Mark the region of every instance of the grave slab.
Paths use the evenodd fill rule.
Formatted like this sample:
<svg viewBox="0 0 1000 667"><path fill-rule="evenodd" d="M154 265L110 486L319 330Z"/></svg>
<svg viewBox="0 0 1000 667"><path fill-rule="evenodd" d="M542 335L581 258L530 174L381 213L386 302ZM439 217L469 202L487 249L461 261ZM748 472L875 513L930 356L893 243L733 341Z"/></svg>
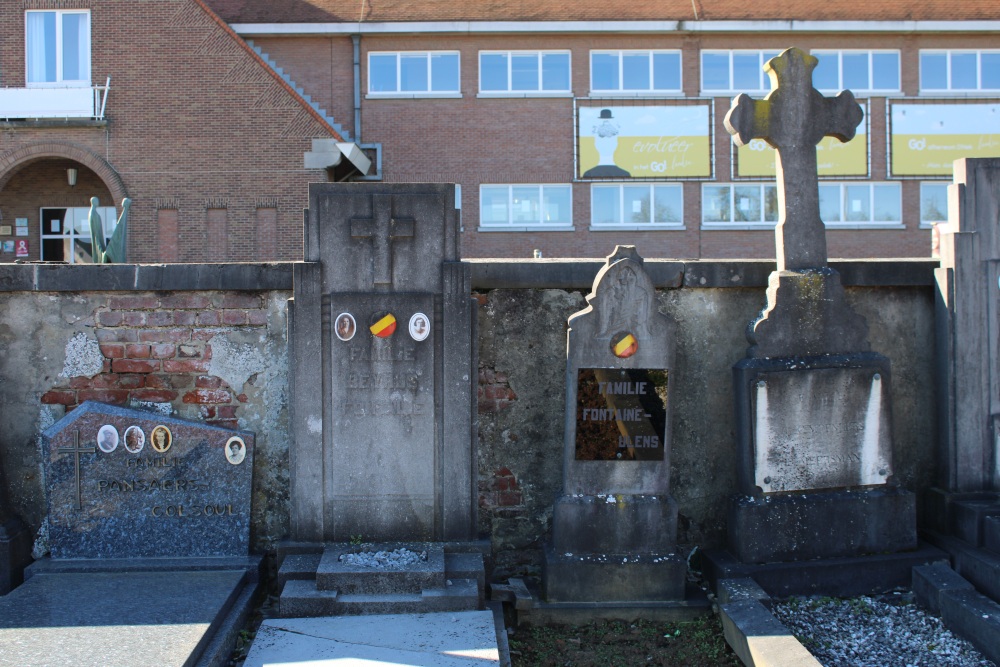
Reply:
<svg viewBox="0 0 1000 667"><path fill-rule="evenodd" d="M41 434L46 477L50 552L53 559L84 558L118 558L244 556L249 552L250 498L254 444L253 433L225 429L160 415L87 401Z"/></svg>
<svg viewBox="0 0 1000 667"><path fill-rule="evenodd" d="M329 665L360 664L424 667L472 667L486 665L509 665L509 654L502 652L493 611L466 611L407 615L400 614L357 617L345 616L326 618L294 618L265 620L261 625L243 667L263 667L267 665L290 664Z"/></svg>
<svg viewBox="0 0 1000 667"><path fill-rule="evenodd" d="M136 665L184 666L222 664L232 646L221 647L212 640L226 628L224 613L236 607L244 587L246 571L223 570L211 572L188 572L181 575L171 571L114 573L36 574L0 601L0 665L12 667L70 665L77 667L130 667ZM219 647L220 655L210 655L205 652L212 646Z"/></svg>

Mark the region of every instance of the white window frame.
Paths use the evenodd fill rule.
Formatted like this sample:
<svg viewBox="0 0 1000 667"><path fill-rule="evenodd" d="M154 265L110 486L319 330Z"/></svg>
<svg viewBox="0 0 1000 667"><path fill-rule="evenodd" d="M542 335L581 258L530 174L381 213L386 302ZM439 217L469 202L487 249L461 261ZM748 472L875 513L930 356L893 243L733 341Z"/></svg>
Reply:
<svg viewBox="0 0 1000 667"><path fill-rule="evenodd" d="M461 98L461 61L460 52L456 50L417 50L415 51L369 51L367 55L367 98ZM401 79L402 75L401 60L402 56L413 57L423 56L426 61L428 90L422 91L401 91ZM432 85L432 56L455 56L457 68L456 89L447 91L434 91L430 89ZM372 56L396 56L396 89L392 91L372 91L372 67L371 62Z"/></svg>
<svg viewBox="0 0 1000 667"><path fill-rule="evenodd" d="M495 231L570 231L574 230L573 221L573 189L572 184L564 183L518 183L514 184L480 184L479 213L479 230L488 232ZM526 223L522 221L514 221L513 214L513 194L514 188L532 188L538 188L539 212L540 217L537 223ZM484 222L482 214L483 206L483 190L488 189L507 188L507 223ZM545 191L552 188L565 189L569 194L568 200L569 204L568 221L552 223L544 222L541 218L545 209Z"/></svg>
<svg viewBox="0 0 1000 667"><path fill-rule="evenodd" d="M757 181L740 181L738 182L708 182L702 183L701 194L701 206L702 210L701 219L702 227L706 229L773 229L777 223L777 219L773 221L764 220L765 210L764 204L765 198L765 188L777 188L776 182L772 181L765 182ZM735 188L760 187L761 215L761 221L735 221L736 204L735 199ZM709 221L705 219L706 203L705 190L711 187L729 189L729 204L730 212L729 221Z"/></svg>
<svg viewBox="0 0 1000 667"><path fill-rule="evenodd" d="M703 96L718 96L729 95L744 92L752 94L761 94L769 92L771 88L770 77L764 72L763 67L767 61L781 53L782 49L702 49L699 54L699 71L701 92ZM759 88L749 88L735 87L734 80L733 56L738 54L743 55L756 53L758 57L759 81ZM722 55L727 55L729 60L728 69L729 88L707 88L705 84L704 71L704 55ZM765 54L771 54L767 58Z"/></svg>
<svg viewBox="0 0 1000 667"><path fill-rule="evenodd" d="M840 190L841 214L841 220L824 220L825 227L832 229L905 229L902 219L902 191L901 182L897 181L888 182L856 181L824 181L819 182L819 187L839 186ZM845 220L845 201L844 192L846 187L866 187L868 191L868 206L870 213L870 218L874 216L875 208L875 187L896 187L899 198L898 208L900 217L899 221L878 221L871 219L866 221L850 220Z"/></svg>
<svg viewBox="0 0 1000 667"><path fill-rule="evenodd" d="M67 88L90 87L92 74L92 43L91 14L90 10L80 9L63 10L58 8L50 10L26 10L24 16L25 80L27 88ZM33 81L30 69L31 56L30 51L33 45L29 42L30 36L30 24L29 17L33 14L54 14L56 18L55 25L55 61L56 70L55 81ZM63 16L72 14L83 15L86 19L85 24L86 28L85 32L86 46L80 53L86 57L85 63L81 63L81 68L84 72L85 76L79 79L65 79L63 75Z"/></svg>
<svg viewBox="0 0 1000 667"><path fill-rule="evenodd" d="M590 188L591 218L590 227L592 231L604 231L627 230L633 231L650 230L685 230L684 219L684 204L683 185L679 183L639 183L592 183ZM649 187L650 217L656 209L654 200L655 188L668 188L680 192L680 210L681 220L676 222L635 222L630 220L626 222L624 188ZM618 189L618 221L613 223L595 222L594 217L594 196L596 191Z"/></svg>
<svg viewBox="0 0 1000 667"><path fill-rule="evenodd" d="M948 223L948 204L947 189L951 181L922 181L920 184L920 219L919 228L930 229L938 223ZM945 192L944 207L945 208L943 219L927 220L924 216L924 187L944 188Z"/></svg>
<svg viewBox="0 0 1000 667"><path fill-rule="evenodd" d="M478 56L479 71L478 88L478 97L572 97L572 53L568 50L480 50ZM507 57L507 90L483 90L482 61L483 55L503 55ZM512 89L513 81L513 56L527 56L536 55L538 82L538 90L516 90ZM566 55L568 71L567 89L543 89L543 58L547 55Z"/></svg>
<svg viewBox="0 0 1000 667"><path fill-rule="evenodd" d="M919 82L921 95L935 96L950 95L987 95L991 96L1000 93L1000 88L984 88L982 80L983 67L982 58L983 54L1000 55L1000 49L919 49L919 62L920 71ZM974 88L955 88L952 84L952 56L975 54L977 66L976 76L978 85ZM944 55L946 59L946 87L939 89L924 89L923 84L923 59L925 55Z"/></svg>
<svg viewBox="0 0 1000 667"><path fill-rule="evenodd" d="M77 242L90 245L92 241L89 219L90 207L56 207L40 207L39 212L39 228L40 234L39 257L43 261L47 260L44 255L45 241L62 241L64 245L64 255L61 260L73 264L77 263ZM102 220L105 241L109 241L117 224L117 209L113 206L106 206L97 208ZM60 222L60 233L46 233L44 226L45 210L65 210L65 216ZM65 256L68 249L68 258Z"/></svg>
<svg viewBox="0 0 1000 667"><path fill-rule="evenodd" d="M848 88L844 83L843 55L859 55L866 54L868 58L868 78L871 85L866 88L850 88L853 93L878 94L892 94L901 92L901 54L899 50L893 49L876 49L872 50L860 49L813 49L810 53L821 60L836 56L838 77L838 84L833 88L816 88L823 92L838 92ZM897 84L896 88L874 88L874 58L875 54L895 54L897 58L897 69L896 74Z"/></svg>
<svg viewBox="0 0 1000 667"><path fill-rule="evenodd" d="M680 49L634 49L628 50L596 49L590 51L590 74L589 79L591 96L609 95L657 95L676 96L683 95L683 56ZM665 54L676 55L678 59L678 87L674 89L660 89L654 88L654 58L655 54ZM625 75L624 67L625 55L639 55L644 54L648 57L649 65L649 84L648 88L630 89L624 87ZM603 55L613 55L617 57L618 65L618 88L596 88L594 82L594 74L593 57L598 54Z"/></svg>

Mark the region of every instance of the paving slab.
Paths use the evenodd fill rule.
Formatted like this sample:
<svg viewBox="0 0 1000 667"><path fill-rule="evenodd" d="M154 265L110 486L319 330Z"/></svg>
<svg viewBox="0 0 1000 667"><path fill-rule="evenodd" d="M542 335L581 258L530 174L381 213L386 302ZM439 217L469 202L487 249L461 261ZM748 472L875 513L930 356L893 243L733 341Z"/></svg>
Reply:
<svg viewBox="0 0 1000 667"><path fill-rule="evenodd" d="M498 665L509 665L509 658L502 662L497 629L493 611L459 612L271 619L262 622L243 667L277 667L306 664L310 667L375 667L380 665L395 667L452 667Z"/></svg>
<svg viewBox="0 0 1000 667"><path fill-rule="evenodd" d="M89 573L37 574L0 600L0 667L64 667L133 667L137 665L182 666L203 664L206 651L224 618L244 589L245 570L244 571Z"/></svg>

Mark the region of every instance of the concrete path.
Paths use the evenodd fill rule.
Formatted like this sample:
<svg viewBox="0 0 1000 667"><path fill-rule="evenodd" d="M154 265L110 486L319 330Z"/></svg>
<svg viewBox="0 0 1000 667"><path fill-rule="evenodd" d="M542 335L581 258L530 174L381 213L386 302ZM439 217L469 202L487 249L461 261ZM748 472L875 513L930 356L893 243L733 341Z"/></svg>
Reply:
<svg viewBox="0 0 1000 667"><path fill-rule="evenodd" d="M478 611L309 618L273 619L262 622L243 667L473 667L510 666L505 637L499 638L493 611Z"/></svg>

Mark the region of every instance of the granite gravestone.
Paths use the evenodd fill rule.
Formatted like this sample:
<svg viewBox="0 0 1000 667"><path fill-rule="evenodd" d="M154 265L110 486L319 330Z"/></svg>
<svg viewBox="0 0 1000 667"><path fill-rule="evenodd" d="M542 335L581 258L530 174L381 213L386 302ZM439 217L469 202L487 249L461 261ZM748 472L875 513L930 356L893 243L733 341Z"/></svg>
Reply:
<svg viewBox="0 0 1000 667"><path fill-rule="evenodd" d="M254 444L254 435L139 411L88 401L46 430L42 437L47 490L50 553L53 559L247 556L249 549L251 484Z"/></svg>
<svg viewBox="0 0 1000 667"><path fill-rule="evenodd" d="M564 445L563 490L554 507L552 545L546 550L544 586L548 602L602 602L667 601L684 599L685 560L675 554L677 509L669 489L670 453L671 374L675 349L673 320L658 311L655 290L643 266L643 261L632 246L618 246L597 275L586 309L569 317L567 357L566 435Z"/></svg>
<svg viewBox="0 0 1000 667"><path fill-rule="evenodd" d="M0 600L0 663L16 665L61 663L84 666L117 664L170 665L216 665L227 661L238 634L248 620L259 587L261 558L249 554L250 508L255 435L88 401L43 432L41 442L48 505L48 540L51 557L33 562L25 572L25 583Z"/></svg>
<svg viewBox="0 0 1000 667"><path fill-rule="evenodd" d="M849 90L827 99L812 87L812 72L817 59L793 47L766 64L773 91L761 102L739 94L724 121L738 146L760 137L776 148L779 219L776 229L777 270L770 275L766 309L748 328L748 356L733 368L738 427L740 497L730 508L729 547L741 561L754 563L912 550L917 546L914 495L896 488L892 482L892 451L889 359L870 350L865 320L848 305L838 273L827 266L825 229L819 213L815 144L826 134L848 142L864 115Z"/></svg>
<svg viewBox="0 0 1000 667"><path fill-rule="evenodd" d="M468 265L460 261L458 212L455 207L453 186L432 184L312 184L306 224L306 262L295 265L294 298L290 303L292 421L291 474L291 530L293 540L305 542L347 541L358 536L370 541L471 540L475 533L475 320Z"/></svg>

